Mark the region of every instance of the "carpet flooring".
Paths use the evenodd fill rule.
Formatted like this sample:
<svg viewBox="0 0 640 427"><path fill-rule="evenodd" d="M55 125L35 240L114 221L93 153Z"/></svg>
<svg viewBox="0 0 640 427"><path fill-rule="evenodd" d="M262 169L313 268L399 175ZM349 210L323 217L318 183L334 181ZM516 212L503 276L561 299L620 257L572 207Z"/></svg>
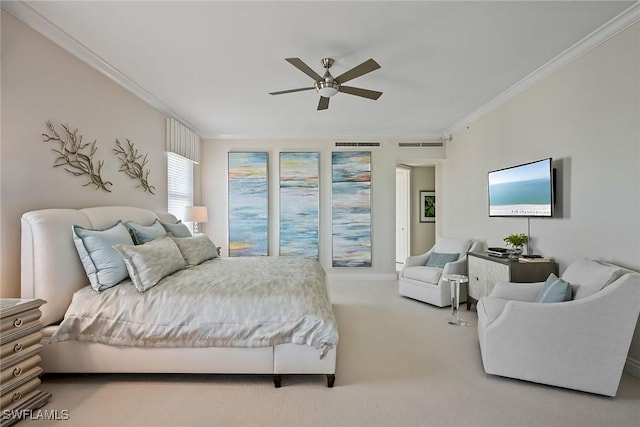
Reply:
<svg viewBox="0 0 640 427"><path fill-rule="evenodd" d="M59 416L68 414L67 420L24 419L18 426L398 426L640 426L640 380L624 373L617 396L612 398L487 375L483 371L477 338L477 319L475 311L461 310L463 317L472 322L471 326L462 327L445 324L450 311L398 296L396 281L330 281L330 288L339 327L340 339L337 355L336 385L333 389L326 388L324 376L283 376L282 388L274 389L271 376L257 375L44 375L41 389L52 393L53 397L44 408Z"/></svg>

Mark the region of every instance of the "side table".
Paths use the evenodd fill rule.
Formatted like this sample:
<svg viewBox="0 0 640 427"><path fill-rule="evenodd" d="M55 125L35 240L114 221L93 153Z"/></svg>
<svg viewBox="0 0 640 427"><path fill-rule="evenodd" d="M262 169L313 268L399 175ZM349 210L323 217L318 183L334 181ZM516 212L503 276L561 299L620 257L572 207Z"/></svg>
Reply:
<svg viewBox="0 0 640 427"><path fill-rule="evenodd" d="M447 319L447 323L455 325L464 326L469 325L470 323L461 318L459 314L460 292L460 287L462 283L468 282L468 277L464 275L454 274L449 274L442 277L449 282L451 291L451 304L452 310L451 317Z"/></svg>
<svg viewBox="0 0 640 427"><path fill-rule="evenodd" d="M10 426L18 421L31 410L39 408L46 404L52 395L37 389L41 383L39 377L43 371L40 365L41 358L39 353L42 348L40 342L42 338L40 318L41 314L39 307L46 301L39 299L2 298L0 303L0 405L2 412L0 419L0 427Z"/></svg>

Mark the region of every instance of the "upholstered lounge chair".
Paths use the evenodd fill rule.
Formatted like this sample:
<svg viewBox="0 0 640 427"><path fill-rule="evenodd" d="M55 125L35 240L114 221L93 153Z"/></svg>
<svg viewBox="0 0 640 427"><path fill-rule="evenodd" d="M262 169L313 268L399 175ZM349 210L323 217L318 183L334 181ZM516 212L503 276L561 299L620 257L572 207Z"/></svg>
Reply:
<svg viewBox="0 0 640 427"><path fill-rule="evenodd" d="M438 238L434 247L424 254L408 257L399 276L399 295L404 296L440 307L451 306L451 301L450 283L442 277L448 274L467 274L467 252L481 249L480 243L471 239L453 238ZM466 302L467 288L463 285L460 291L460 302Z"/></svg>
<svg viewBox="0 0 640 427"><path fill-rule="evenodd" d="M498 283L488 297L481 298L477 306L478 320L478 334L485 373L611 396L616 394L640 311L640 274L614 265L580 258L569 266L560 278L569 283L573 294L573 300L552 303L534 302L546 283Z"/></svg>

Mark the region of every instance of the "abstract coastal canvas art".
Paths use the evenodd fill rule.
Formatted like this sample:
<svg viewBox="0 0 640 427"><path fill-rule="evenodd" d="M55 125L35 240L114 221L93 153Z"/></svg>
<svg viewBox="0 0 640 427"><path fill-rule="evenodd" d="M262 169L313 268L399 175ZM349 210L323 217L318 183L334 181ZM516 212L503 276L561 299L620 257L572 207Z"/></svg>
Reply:
<svg viewBox="0 0 640 427"><path fill-rule="evenodd" d="M229 256L253 256L268 255L268 152L230 152L228 156L228 164Z"/></svg>
<svg viewBox="0 0 640 427"><path fill-rule="evenodd" d="M280 239L280 255L287 256L301 256L318 258L319 198L319 152L280 152L280 227L279 231Z"/></svg>
<svg viewBox="0 0 640 427"><path fill-rule="evenodd" d="M333 267L371 267L372 263L371 242L371 153L367 151L332 152L332 226L333 248L332 263Z"/></svg>

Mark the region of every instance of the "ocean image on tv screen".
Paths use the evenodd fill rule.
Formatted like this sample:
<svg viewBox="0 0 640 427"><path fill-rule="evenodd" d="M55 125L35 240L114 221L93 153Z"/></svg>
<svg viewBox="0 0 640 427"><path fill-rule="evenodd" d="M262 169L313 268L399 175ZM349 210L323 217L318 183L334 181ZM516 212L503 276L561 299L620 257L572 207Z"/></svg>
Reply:
<svg viewBox="0 0 640 427"><path fill-rule="evenodd" d="M552 190L550 168L550 158L541 161L489 173L489 216L552 216Z"/></svg>

